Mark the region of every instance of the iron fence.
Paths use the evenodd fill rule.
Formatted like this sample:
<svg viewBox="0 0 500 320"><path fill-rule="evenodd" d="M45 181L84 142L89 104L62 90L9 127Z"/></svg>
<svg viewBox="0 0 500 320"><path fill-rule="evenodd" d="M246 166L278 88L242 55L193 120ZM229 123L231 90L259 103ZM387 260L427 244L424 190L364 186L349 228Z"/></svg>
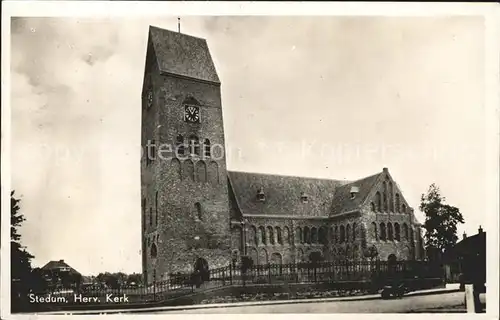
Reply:
<svg viewBox="0 0 500 320"><path fill-rule="evenodd" d="M167 280L158 281L142 286L122 286L118 288L104 288L99 285L84 285L56 291L34 293L39 298L52 299L52 305L60 304L64 305L115 304L144 304L158 302L195 293L199 290L224 287L234 285L282 285L316 283L334 284L344 288L353 287L360 283L381 283L391 278L414 279L444 278L443 268L439 264L420 261L404 261L393 263L385 261L339 261L333 262L253 265L244 270L241 265L230 265L210 270L204 276L195 273L185 274L171 274Z"/></svg>

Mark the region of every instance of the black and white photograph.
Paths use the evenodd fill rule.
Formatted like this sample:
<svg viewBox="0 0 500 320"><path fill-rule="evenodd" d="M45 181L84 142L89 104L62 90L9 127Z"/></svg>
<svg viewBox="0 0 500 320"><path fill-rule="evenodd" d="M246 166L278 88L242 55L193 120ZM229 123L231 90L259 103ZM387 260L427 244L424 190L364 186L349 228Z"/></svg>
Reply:
<svg viewBox="0 0 500 320"><path fill-rule="evenodd" d="M492 23L491 12L498 12L498 6L484 4L452 5L433 13L431 4L397 14L397 5L368 6L319 3L245 3L176 3L78 2L43 6L27 0L27 4L2 3L2 93L2 316L132 314L152 315L207 314L437 314L485 314L498 319L499 65L498 24Z"/></svg>

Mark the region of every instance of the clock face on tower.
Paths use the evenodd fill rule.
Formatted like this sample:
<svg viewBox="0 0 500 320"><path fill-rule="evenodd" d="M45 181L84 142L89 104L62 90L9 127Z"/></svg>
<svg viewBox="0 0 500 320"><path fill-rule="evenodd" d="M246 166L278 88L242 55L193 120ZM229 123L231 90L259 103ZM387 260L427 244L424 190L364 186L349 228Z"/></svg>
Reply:
<svg viewBox="0 0 500 320"><path fill-rule="evenodd" d="M200 122L200 118L199 107L193 106L185 106L184 115L184 120L187 122L195 123L199 123Z"/></svg>

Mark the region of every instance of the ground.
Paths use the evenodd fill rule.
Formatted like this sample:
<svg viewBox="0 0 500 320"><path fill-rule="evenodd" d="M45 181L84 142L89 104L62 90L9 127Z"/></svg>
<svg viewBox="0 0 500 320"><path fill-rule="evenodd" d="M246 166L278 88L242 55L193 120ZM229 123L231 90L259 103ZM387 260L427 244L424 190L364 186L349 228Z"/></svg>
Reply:
<svg viewBox="0 0 500 320"><path fill-rule="evenodd" d="M465 312L464 299L464 292L454 292L452 293L446 293L416 296L407 296L400 299L386 300L381 299L360 301L346 301L303 303L293 303L274 305L250 306L188 310L176 311L168 311L168 313L187 313L193 314L200 313L204 314L225 313L230 313L234 314L241 313L332 313L401 313L424 312ZM482 295L481 300L485 303L485 296ZM157 313L167 313L163 311Z"/></svg>

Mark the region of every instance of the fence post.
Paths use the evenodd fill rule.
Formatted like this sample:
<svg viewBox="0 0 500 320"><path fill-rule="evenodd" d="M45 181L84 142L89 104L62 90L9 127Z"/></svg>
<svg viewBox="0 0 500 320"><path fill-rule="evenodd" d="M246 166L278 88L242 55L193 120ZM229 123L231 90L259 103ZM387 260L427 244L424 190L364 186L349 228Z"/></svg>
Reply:
<svg viewBox="0 0 500 320"><path fill-rule="evenodd" d="M231 285L233 284L232 277L233 279L232 275L233 271L232 273L232 265L230 262L229 269L230 285Z"/></svg>
<svg viewBox="0 0 500 320"><path fill-rule="evenodd" d="M269 284L271 284L271 264L268 263L268 272Z"/></svg>
<svg viewBox="0 0 500 320"><path fill-rule="evenodd" d="M474 285L472 284L465 284L465 296L467 313L476 313L478 312L476 302L475 304L474 289Z"/></svg>

